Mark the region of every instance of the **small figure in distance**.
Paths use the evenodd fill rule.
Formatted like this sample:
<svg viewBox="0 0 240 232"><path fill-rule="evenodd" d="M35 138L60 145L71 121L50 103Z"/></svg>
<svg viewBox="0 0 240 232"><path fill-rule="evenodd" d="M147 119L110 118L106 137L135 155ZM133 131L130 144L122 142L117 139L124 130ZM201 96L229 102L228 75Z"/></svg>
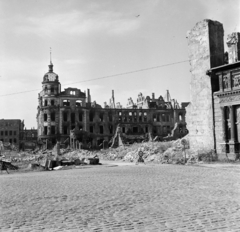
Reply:
<svg viewBox="0 0 240 232"><path fill-rule="evenodd" d="M146 164L144 161L143 157L144 155L142 148L139 148L138 153L138 158L135 164L136 165L138 165L138 163L142 163Z"/></svg>

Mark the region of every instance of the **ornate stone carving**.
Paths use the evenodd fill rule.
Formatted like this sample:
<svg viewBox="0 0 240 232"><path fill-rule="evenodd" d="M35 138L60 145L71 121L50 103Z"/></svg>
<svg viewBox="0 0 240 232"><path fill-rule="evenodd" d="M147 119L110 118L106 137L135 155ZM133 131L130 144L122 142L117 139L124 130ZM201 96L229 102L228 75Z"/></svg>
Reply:
<svg viewBox="0 0 240 232"><path fill-rule="evenodd" d="M233 76L233 87L239 87L240 85L240 74Z"/></svg>
<svg viewBox="0 0 240 232"><path fill-rule="evenodd" d="M223 76L223 87L224 89L228 89L230 86L229 85L228 76Z"/></svg>
<svg viewBox="0 0 240 232"><path fill-rule="evenodd" d="M233 96L229 96L221 97L220 99L220 103L224 103L236 101L240 101L240 95L235 95Z"/></svg>

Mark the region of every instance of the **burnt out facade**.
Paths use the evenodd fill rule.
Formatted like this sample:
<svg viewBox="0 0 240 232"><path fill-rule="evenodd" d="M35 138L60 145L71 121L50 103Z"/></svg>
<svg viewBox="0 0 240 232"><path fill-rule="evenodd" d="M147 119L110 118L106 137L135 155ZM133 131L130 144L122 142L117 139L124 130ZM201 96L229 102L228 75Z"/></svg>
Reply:
<svg viewBox="0 0 240 232"><path fill-rule="evenodd" d="M58 140L61 144L69 142L70 132L74 130L76 140L82 144L82 147L90 146L94 148L99 148L103 142L109 143L114 135L118 125L120 124L121 132L126 141L130 143L137 141L141 141L149 134L154 138L157 136L160 140L170 136L174 139L186 135L185 110L187 103L182 103L180 106L177 101L170 99L170 95L168 91L165 99L161 96L156 99L153 93L151 97L145 97L140 93L135 104L132 99L128 99L127 107L123 108L120 103L115 103L114 91L108 105L105 101L103 108L97 103L91 101L90 91L87 89L87 94L76 88L67 88L62 92L58 75L53 72L53 64L50 63L48 72L44 75L42 83L42 90L39 94L38 99L39 100L37 117L38 131L38 139L44 143L52 147Z"/></svg>

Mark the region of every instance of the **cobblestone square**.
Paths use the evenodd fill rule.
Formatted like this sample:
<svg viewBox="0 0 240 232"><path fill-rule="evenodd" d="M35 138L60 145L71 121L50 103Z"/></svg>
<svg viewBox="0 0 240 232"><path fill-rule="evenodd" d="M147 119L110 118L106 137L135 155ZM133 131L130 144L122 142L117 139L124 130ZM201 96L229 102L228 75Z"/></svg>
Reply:
<svg viewBox="0 0 240 232"><path fill-rule="evenodd" d="M0 175L0 231L20 231L24 232L41 231L166 231L170 232L191 231L240 231L240 169L227 169L190 166L164 165L152 165L131 165L112 167L105 167L101 166L83 169L75 169L58 171L6 174Z"/></svg>

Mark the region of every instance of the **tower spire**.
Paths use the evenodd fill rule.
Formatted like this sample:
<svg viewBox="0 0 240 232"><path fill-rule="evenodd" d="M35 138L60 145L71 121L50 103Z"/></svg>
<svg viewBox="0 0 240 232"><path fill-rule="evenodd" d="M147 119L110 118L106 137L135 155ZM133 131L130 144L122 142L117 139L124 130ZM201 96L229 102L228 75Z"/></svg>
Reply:
<svg viewBox="0 0 240 232"><path fill-rule="evenodd" d="M50 65L48 65L49 67L49 72L53 72L53 66L52 61L52 57L51 46L50 48Z"/></svg>

